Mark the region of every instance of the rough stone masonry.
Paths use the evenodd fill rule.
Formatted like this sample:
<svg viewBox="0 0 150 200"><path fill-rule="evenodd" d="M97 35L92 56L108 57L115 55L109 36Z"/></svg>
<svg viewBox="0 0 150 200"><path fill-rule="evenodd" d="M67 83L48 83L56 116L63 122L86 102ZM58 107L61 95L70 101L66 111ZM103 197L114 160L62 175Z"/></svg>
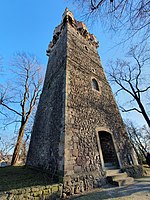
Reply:
<svg viewBox="0 0 150 200"><path fill-rule="evenodd" d="M129 165L138 164L127 135L126 130L111 90L107 80L97 51L98 43L94 35L89 33L85 24L74 19L73 15L67 8L63 15L61 24L55 28L53 38L48 47L47 54L49 58L47 68L44 84L37 111L33 128L27 161L27 165L48 170L52 177L57 177L63 181L64 185L64 189L66 193L76 193L84 191L94 187L97 187L105 183L105 170L110 167L122 168Z"/></svg>

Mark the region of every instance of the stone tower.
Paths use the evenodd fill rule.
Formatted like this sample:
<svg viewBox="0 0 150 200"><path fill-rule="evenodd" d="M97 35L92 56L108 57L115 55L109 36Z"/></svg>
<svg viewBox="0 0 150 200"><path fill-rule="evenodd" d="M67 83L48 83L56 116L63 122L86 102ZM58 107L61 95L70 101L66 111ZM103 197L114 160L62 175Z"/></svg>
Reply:
<svg viewBox="0 0 150 200"><path fill-rule="evenodd" d="M74 19L73 15L67 8L63 15L61 24L55 28L52 42L50 42L47 52L49 58L47 68L45 80L33 128L27 161L27 165L38 167L48 170L52 176L62 177L66 185L70 180L82 183L84 188L102 184L105 179L105 170L110 166L121 168L131 164L137 164L130 143L120 114L111 90L104 73L97 50L98 42L93 34L89 33L85 24Z"/></svg>

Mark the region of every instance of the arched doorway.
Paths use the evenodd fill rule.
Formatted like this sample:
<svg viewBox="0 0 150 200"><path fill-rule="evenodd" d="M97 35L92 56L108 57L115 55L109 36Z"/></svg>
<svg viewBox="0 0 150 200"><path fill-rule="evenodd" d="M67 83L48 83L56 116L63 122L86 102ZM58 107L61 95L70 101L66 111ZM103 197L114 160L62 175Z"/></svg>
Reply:
<svg viewBox="0 0 150 200"><path fill-rule="evenodd" d="M116 152L113 141L111 134L105 131L100 131L98 132L99 134L100 144L103 158L104 166L105 167L112 168L110 167L118 168L119 166L119 164Z"/></svg>

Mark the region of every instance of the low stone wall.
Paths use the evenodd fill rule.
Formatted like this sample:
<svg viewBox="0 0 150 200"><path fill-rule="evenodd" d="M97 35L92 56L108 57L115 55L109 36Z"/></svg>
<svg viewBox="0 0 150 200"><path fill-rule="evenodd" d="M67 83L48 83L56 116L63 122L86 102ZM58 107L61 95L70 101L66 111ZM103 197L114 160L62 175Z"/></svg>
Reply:
<svg viewBox="0 0 150 200"><path fill-rule="evenodd" d="M0 193L0 200L55 200L60 199L60 196L62 196L62 188L63 188L62 184L54 184L56 185L39 186L27 188L17 189L12 190Z"/></svg>

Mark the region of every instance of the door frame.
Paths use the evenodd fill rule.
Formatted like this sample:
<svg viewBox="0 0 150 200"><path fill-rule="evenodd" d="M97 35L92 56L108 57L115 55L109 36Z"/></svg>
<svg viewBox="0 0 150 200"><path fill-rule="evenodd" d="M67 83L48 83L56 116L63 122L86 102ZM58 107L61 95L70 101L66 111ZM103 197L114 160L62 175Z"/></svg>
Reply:
<svg viewBox="0 0 150 200"><path fill-rule="evenodd" d="M104 127L97 127L96 130L97 141L100 157L101 162L102 166L102 169L105 170L104 161L102 150L100 141L99 132L106 132L110 134L112 139L113 145L114 143L114 148L117 156L119 167L122 168L122 166L120 158L120 154L116 145L114 137L112 132L108 129Z"/></svg>

